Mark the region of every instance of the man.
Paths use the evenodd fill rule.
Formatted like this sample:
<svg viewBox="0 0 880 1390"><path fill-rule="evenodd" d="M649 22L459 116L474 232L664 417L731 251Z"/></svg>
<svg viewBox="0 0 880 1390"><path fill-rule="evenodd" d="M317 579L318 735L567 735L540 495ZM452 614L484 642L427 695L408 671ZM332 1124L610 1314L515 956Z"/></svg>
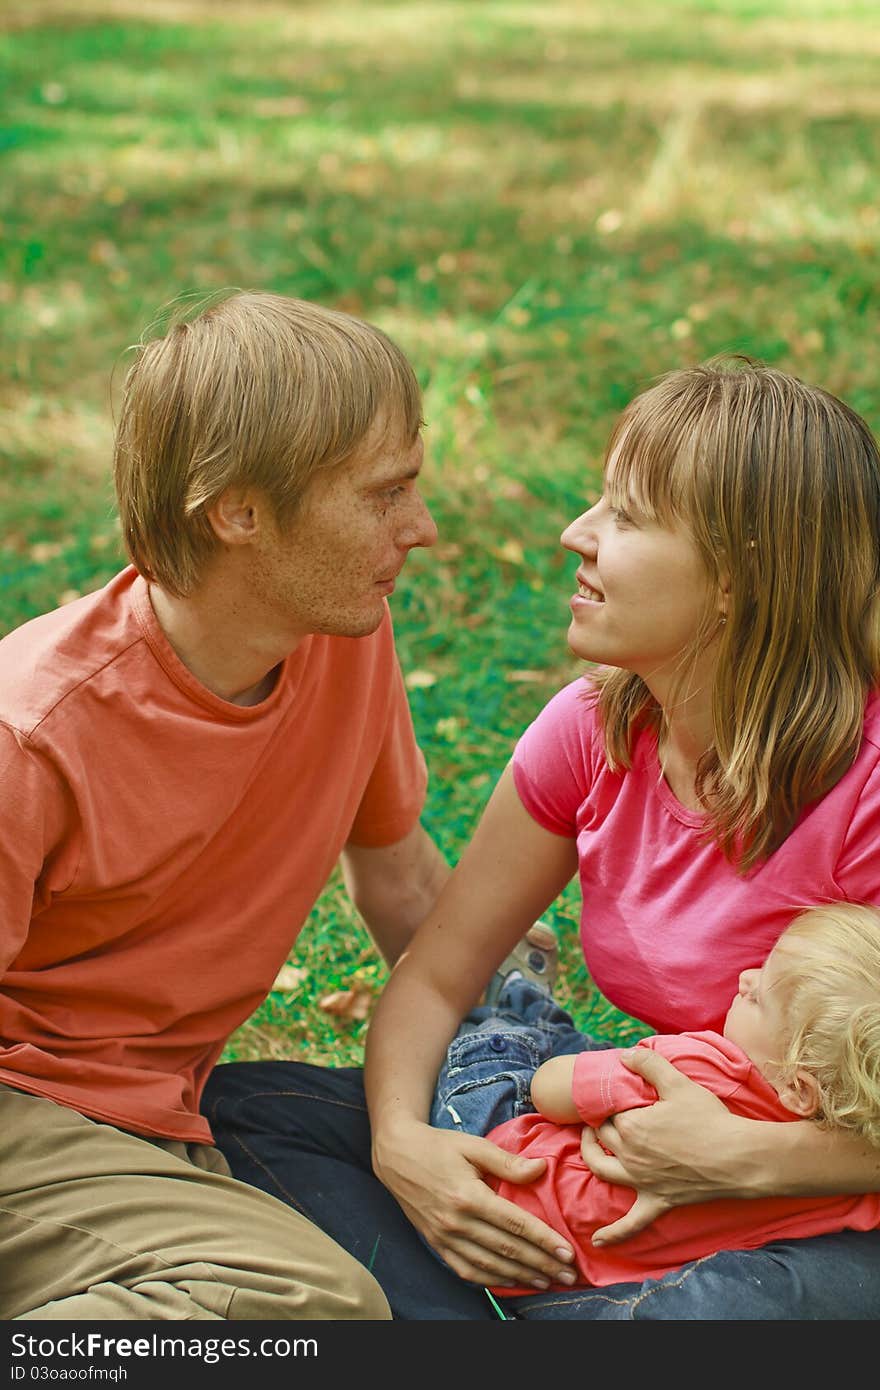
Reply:
<svg viewBox="0 0 880 1390"><path fill-rule="evenodd" d="M200 1094L228 1036L266 995L338 858L350 893L387 960L393 962L447 879L447 865L419 822L427 783L395 654L386 600L411 548L433 545L437 531L417 488L422 455L419 387L402 353L374 327L318 306L270 295L234 294L141 348L128 376L116 443L114 478L131 565L100 591L27 624L0 642L0 1209L0 1317L7 1319L248 1319L388 1317L386 1300L364 1267L287 1205L233 1179L199 1111Z"/></svg>

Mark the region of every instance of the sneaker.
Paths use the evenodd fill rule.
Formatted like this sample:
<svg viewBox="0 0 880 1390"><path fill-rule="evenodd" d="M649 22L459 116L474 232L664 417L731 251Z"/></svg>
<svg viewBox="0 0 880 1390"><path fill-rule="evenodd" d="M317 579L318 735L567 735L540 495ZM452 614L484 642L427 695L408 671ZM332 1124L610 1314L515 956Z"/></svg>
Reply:
<svg viewBox="0 0 880 1390"><path fill-rule="evenodd" d="M508 980L514 973L528 980L551 996L558 972L558 947L555 931L542 920L532 925L495 973L485 991L484 1004L494 1008Z"/></svg>

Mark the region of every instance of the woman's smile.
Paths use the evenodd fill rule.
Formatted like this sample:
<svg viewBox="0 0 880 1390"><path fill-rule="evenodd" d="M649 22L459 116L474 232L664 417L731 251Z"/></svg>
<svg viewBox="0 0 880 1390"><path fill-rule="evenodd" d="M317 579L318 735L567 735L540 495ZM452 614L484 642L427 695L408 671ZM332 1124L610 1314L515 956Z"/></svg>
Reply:
<svg viewBox="0 0 880 1390"><path fill-rule="evenodd" d="M601 604L605 602L604 596L596 587L592 585L579 573L576 577L578 585L577 593L572 597L571 606L576 607L578 600L584 600L595 605Z"/></svg>

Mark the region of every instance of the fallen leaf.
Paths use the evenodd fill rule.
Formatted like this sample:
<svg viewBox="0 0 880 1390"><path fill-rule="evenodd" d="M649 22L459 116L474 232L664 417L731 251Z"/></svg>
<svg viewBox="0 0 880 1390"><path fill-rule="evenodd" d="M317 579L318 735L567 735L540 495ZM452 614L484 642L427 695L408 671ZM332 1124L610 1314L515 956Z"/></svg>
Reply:
<svg viewBox="0 0 880 1390"><path fill-rule="evenodd" d="M437 676L432 672L425 670L412 670L405 677L405 684L408 689L417 689L428 688L434 685L437 681Z"/></svg>
<svg viewBox="0 0 880 1390"><path fill-rule="evenodd" d="M615 232L621 227L623 220L621 212L616 209L610 209L600 214L595 223L596 229L600 234L606 235Z"/></svg>
<svg viewBox="0 0 880 1390"><path fill-rule="evenodd" d="M60 555L63 549L62 543L58 542L38 542L31 546L29 550L30 557L36 564L44 564Z"/></svg>
<svg viewBox="0 0 880 1390"><path fill-rule="evenodd" d="M359 985L353 988L334 992L324 996L319 1001L319 1007L325 1012L349 1021L362 1021L368 1016L373 1002L373 995L371 990L364 986Z"/></svg>
<svg viewBox="0 0 880 1390"><path fill-rule="evenodd" d="M308 971L304 968L285 964L278 972L272 987L273 992L296 992L308 976Z"/></svg>
<svg viewBox="0 0 880 1390"><path fill-rule="evenodd" d="M499 547L492 548L491 553L497 558L510 564L521 565L525 563L525 558L522 546L518 541L510 539Z"/></svg>
<svg viewBox="0 0 880 1390"><path fill-rule="evenodd" d="M89 259L93 264L102 265L110 265L118 259L118 249L114 242L105 237L94 242L89 249Z"/></svg>
<svg viewBox="0 0 880 1390"><path fill-rule="evenodd" d="M531 496L528 490L519 480L507 478L500 478L498 485L498 490L501 496L509 500L520 501L531 500Z"/></svg>
<svg viewBox="0 0 880 1390"><path fill-rule="evenodd" d="M253 113L260 118L295 117L306 114L309 110L309 102L301 96L288 96L286 97L267 98L256 101L251 108Z"/></svg>

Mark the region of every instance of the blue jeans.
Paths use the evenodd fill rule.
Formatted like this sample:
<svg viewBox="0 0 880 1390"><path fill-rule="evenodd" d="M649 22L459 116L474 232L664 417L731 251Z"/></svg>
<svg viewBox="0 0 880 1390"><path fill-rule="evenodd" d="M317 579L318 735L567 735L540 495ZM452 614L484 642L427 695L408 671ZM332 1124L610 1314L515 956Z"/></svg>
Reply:
<svg viewBox="0 0 880 1390"><path fill-rule="evenodd" d="M371 1169L369 1125L360 1070L284 1062L228 1063L215 1069L206 1087L202 1107L234 1175L293 1205L374 1272L388 1299L395 1318L403 1320L493 1320L496 1316L482 1290L457 1278L426 1246ZM795 1241L783 1241L752 1251L723 1251L688 1264L661 1279L521 1297L502 1301L508 1317L530 1320L880 1320L880 1232L843 1232ZM600 1045L571 1029L568 1046L554 1035L560 1052ZM512 1021L505 1009L497 1027L483 1032L502 1034ZM485 1114L498 1113L494 1098ZM468 1020L480 1025L488 1016Z"/></svg>
<svg viewBox="0 0 880 1390"><path fill-rule="evenodd" d="M438 1079L430 1117L432 1126L483 1136L501 1122L535 1111L530 1099L530 1082L536 1068L551 1057L611 1047L610 1043L597 1041L577 1030L570 1016L547 994L521 977L506 985L494 1010L480 1005L462 1023L447 1052L447 1058Z"/></svg>

